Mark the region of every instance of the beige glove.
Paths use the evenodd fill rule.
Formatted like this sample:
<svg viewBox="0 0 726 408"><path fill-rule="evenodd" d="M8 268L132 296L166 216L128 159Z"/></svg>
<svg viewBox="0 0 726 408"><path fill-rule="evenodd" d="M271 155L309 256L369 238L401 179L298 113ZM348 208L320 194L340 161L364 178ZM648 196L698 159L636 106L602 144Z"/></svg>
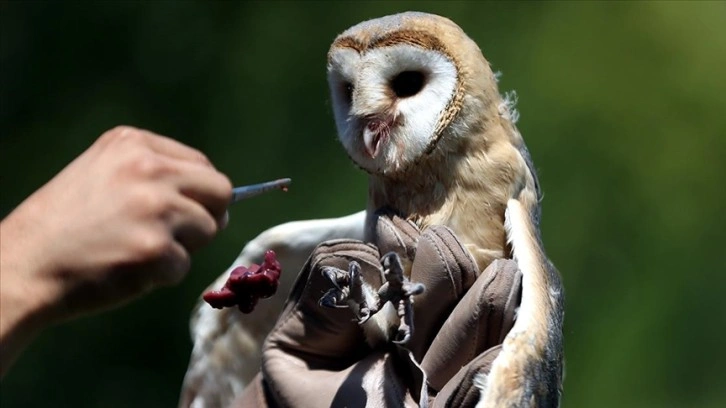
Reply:
<svg viewBox="0 0 726 408"><path fill-rule="evenodd" d="M253 407L424 406L475 406L479 392L472 382L477 373L486 372L499 351L498 347L513 323L514 313L521 295L521 276L514 261L497 260L479 276L473 259L447 227L433 227L421 232L411 223L390 214L383 214L378 221L376 231L379 248L355 240L339 240L326 242L317 247L302 270L279 319L263 347L262 370L234 406ZM367 325L382 312L383 303L378 300L393 300L402 324L394 324L391 340L372 344L365 339L371 336L370 329L363 330L360 321ZM404 271L410 267L410 281L396 274L399 263ZM331 306L348 305L353 307L341 308L322 307L321 303Z"/></svg>

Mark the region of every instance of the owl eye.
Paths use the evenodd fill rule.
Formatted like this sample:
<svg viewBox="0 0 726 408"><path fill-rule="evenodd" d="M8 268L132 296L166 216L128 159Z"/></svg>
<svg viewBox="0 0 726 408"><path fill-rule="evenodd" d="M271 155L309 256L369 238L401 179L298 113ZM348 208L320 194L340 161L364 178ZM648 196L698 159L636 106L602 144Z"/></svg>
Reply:
<svg viewBox="0 0 726 408"><path fill-rule="evenodd" d="M390 86L394 93L400 98L404 98L413 96L420 92L424 85L425 81L425 77L423 73L419 71L405 71L400 73L392 79Z"/></svg>
<svg viewBox="0 0 726 408"><path fill-rule="evenodd" d="M346 102L350 103L352 100L352 95L354 90L354 86L352 83L348 82L343 82L342 87L343 91Z"/></svg>

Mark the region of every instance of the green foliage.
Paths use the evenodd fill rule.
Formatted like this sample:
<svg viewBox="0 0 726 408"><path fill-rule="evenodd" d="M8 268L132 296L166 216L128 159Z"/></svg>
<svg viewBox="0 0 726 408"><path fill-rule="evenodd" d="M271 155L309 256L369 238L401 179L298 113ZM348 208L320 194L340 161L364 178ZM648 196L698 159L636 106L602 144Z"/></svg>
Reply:
<svg viewBox="0 0 726 408"><path fill-rule="evenodd" d="M582 2L297 2L108 1L102 2L1 2L0 212L4 215L69 162L105 130L119 124L131 124L177 138L204 151L238 186L285 176L295 180L288 195L271 194L234 206L230 225L213 244L196 254L190 276L177 288L162 290L124 308L48 330L28 349L2 384L2 406L134 407L175 406L190 350L188 316L200 292L232 261L245 243L266 227L290 220L338 216L362 209L366 193L365 176L350 163L336 140L324 72L327 48L336 34L359 21L412 8L450 16L476 40L495 69L503 72L500 88L519 92L520 128L528 144L544 187L543 232L548 253L562 273L566 286L566 375L564 407L726 407L724 362L726 244L725 189L717 185L726 173L726 77L726 2L663 2L615 3Z"/></svg>

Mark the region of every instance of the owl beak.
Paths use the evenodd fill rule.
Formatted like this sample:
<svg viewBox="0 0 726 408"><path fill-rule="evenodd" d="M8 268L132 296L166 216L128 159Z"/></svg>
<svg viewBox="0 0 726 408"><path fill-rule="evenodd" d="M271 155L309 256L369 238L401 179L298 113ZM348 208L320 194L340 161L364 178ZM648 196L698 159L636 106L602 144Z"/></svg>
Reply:
<svg viewBox="0 0 726 408"><path fill-rule="evenodd" d="M387 119L370 119L367 123L363 131L363 140L366 152L369 156L369 157L373 159L377 157L383 144L388 141L392 125L392 121Z"/></svg>
<svg viewBox="0 0 726 408"><path fill-rule="evenodd" d="M381 139L380 134L376 132L372 132L365 128L363 136L364 141L365 149L367 153L370 158L374 158L377 156L380 149Z"/></svg>

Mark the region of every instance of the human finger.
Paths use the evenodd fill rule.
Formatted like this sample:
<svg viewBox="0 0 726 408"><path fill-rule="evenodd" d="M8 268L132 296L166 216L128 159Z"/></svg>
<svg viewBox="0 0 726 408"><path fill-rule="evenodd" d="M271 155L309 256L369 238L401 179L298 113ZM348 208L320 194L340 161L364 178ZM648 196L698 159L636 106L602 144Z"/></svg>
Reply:
<svg viewBox="0 0 726 408"><path fill-rule="evenodd" d="M474 260L449 228L442 226L433 226L424 231L419 238L415 257L411 269L410 281L425 285L425 291L414 298L413 308L414 312L413 317L414 331L408 347L418 359L422 358L426 350L453 308L475 281L478 269Z"/></svg>
<svg viewBox="0 0 726 408"><path fill-rule="evenodd" d="M454 377L439 390L432 405L434 408L465 407L475 407L480 398L481 389L477 386L477 382L484 376L490 372L492 364L499 354L501 350L501 346L496 346L476 356L471 362L460 368Z"/></svg>
<svg viewBox="0 0 726 408"><path fill-rule="evenodd" d="M404 263L404 265L410 266L410 262L415 256L417 242L421 233L417 226L412 222L401 217L387 209L382 209L375 212L376 219L373 242L376 242L381 254L386 254L390 252L396 252Z"/></svg>
<svg viewBox="0 0 726 408"><path fill-rule="evenodd" d="M480 276L450 314L426 352L421 365L425 372L429 374L429 382L433 389L439 390L456 374L459 369L484 351L500 344L513 325L514 313L521 297L521 274L514 260L498 259L493 262Z"/></svg>
<svg viewBox="0 0 726 408"><path fill-rule="evenodd" d="M101 139L101 143L112 143L117 142L138 144L146 146L156 153L166 156L182 160L193 162L204 165L208 167L214 167L205 154L196 149L167 136L161 135L148 130L129 126L119 126L110 130L103 135Z"/></svg>
<svg viewBox="0 0 726 408"><path fill-rule="evenodd" d="M173 175L174 183L182 194L204 206L217 222L220 228L224 226L225 220L225 214L230 203L232 192L232 185L228 178L223 174L211 168L196 163L174 160L175 171Z"/></svg>
<svg viewBox="0 0 726 408"><path fill-rule="evenodd" d="M181 244L187 251L193 252L209 242L216 235L220 228L219 220L212 215L203 205L196 201L185 196L177 196L172 205L173 209L171 213L168 217L168 222L175 240Z"/></svg>

